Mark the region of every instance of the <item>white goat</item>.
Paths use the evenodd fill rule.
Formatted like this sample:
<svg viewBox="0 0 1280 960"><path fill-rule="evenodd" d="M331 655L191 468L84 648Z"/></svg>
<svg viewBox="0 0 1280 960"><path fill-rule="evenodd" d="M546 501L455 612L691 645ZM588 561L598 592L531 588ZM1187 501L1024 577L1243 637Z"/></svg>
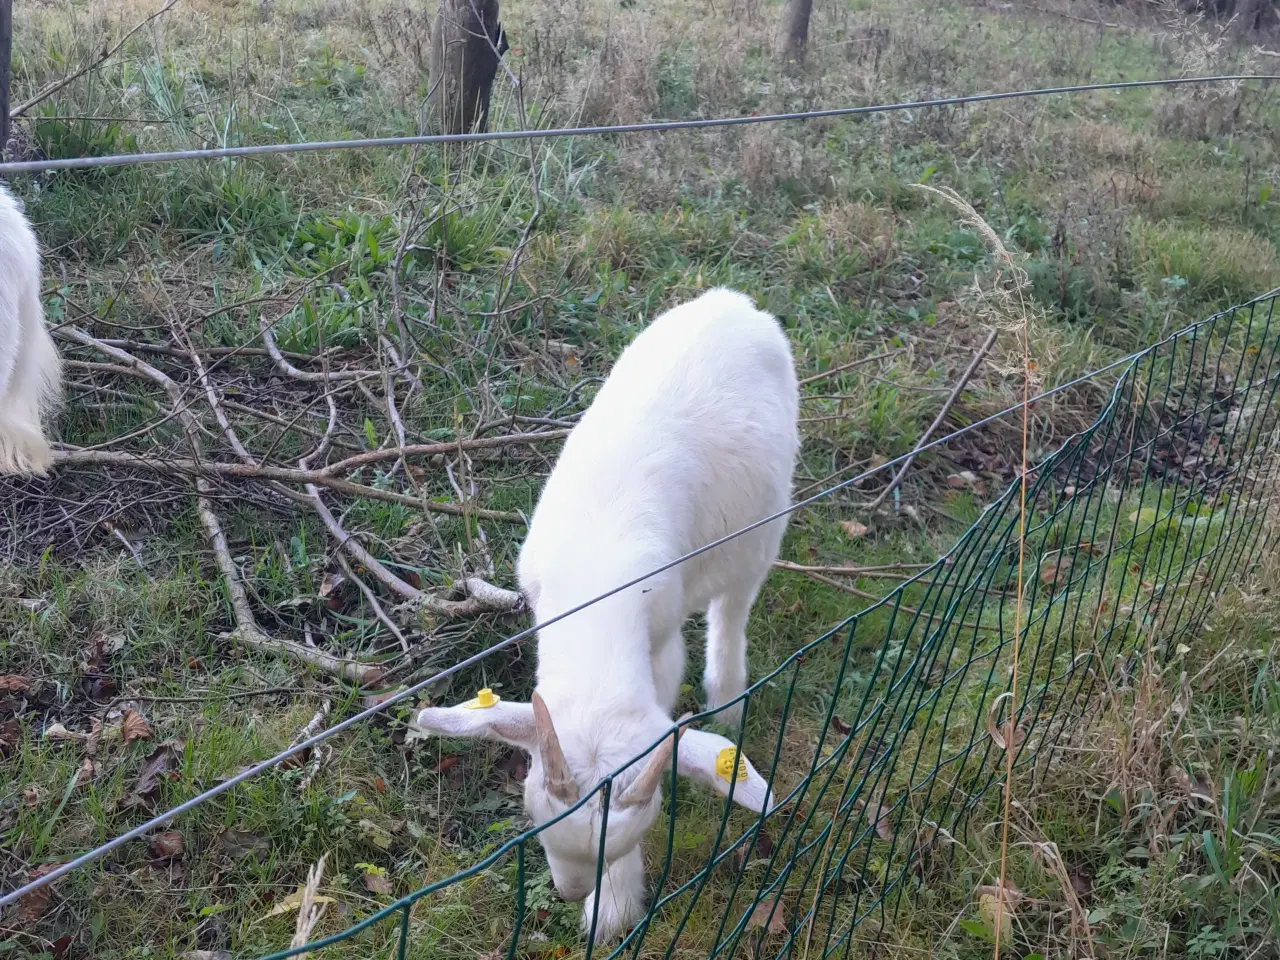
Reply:
<svg viewBox="0 0 1280 960"><path fill-rule="evenodd" d="M571 433L538 502L518 563L518 579L540 623L788 506L797 444L798 388L788 343L777 322L740 293L717 288L656 318L623 353L586 414ZM531 703L494 702L487 696L459 706L421 710L416 724L435 734L488 737L516 745L532 754L524 794L526 811L539 826L565 813L586 793L673 728L672 714L684 672L683 622L694 612L707 612L705 689L711 709L727 705L746 690L746 627L750 607L778 552L787 520L782 517L540 630L536 686ZM600 888L595 890L602 808L599 794L539 833L557 891L568 901L584 899L583 926L589 928L598 903L597 939L613 940L644 915L646 896L641 841L660 813L663 772L670 769L674 735L612 782ZM677 771L726 795L734 773L734 800L758 812L770 802L766 783L724 737L690 729L679 739ZM718 716L733 725L741 715L740 701Z"/></svg>
<svg viewBox="0 0 1280 960"><path fill-rule="evenodd" d="M0 473L46 473L53 456L42 427L42 418L56 406L60 393L60 359L43 321L39 246L35 235L17 202L4 186L0 184Z"/></svg>

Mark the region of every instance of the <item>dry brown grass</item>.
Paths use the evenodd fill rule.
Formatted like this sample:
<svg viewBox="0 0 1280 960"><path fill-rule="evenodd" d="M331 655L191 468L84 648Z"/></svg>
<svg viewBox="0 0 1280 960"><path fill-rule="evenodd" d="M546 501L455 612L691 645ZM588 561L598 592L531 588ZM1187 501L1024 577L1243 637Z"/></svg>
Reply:
<svg viewBox="0 0 1280 960"><path fill-rule="evenodd" d="M1149 133L1101 120L1079 122L1070 128L1071 141L1076 151L1082 154L1091 154L1116 164L1146 163L1155 154L1156 144L1154 139Z"/></svg>

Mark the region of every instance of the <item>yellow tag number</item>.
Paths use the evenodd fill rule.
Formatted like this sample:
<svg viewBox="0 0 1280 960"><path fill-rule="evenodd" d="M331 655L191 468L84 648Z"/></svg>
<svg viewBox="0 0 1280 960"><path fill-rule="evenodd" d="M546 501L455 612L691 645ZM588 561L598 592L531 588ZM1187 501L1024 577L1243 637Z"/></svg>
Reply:
<svg viewBox="0 0 1280 960"><path fill-rule="evenodd" d="M745 760L735 747L727 747L718 752L716 763L716 773L727 782L731 782L731 775L739 782L745 781L748 776ZM736 775L734 772L736 758Z"/></svg>

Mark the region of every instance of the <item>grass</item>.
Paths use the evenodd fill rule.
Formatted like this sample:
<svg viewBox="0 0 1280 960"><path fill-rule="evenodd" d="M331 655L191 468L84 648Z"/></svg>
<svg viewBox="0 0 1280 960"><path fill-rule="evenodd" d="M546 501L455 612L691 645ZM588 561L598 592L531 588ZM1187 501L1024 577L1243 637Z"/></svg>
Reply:
<svg viewBox="0 0 1280 960"><path fill-rule="evenodd" d="M728 130L433 150L331 153L14 179L47 250L49 318L129 341L175 345L173 321L203 348L258 346L259 318L274 324L281 348L365 367L407 336L420 382L400 411L412 442L451 441L489 423L533 430L581 411L616 354L656 311L717 283L743 288L785 321L803 377L879 352L890 356L807 386L801 488L911 450L985 334L992 255L980 234L912 184L947 185L969 200L1026 266L1034 299L1033 354L1046 387L1111 361L1216 310L1280 285L1277 138L1280 114L1273 92L1244 86L1015 101L974 108ZM0 770L0 872L6 890L42 866L77 854L290 744L326 701L331 723L377 695L228 641L232 611L189 493L146 474L74 466L49 485L0 485L8 539L0 583L0 662L31 689L1 702L17 733ZM1221 591L1209 624L1167 668L1144 659L1111 679L1051 770L1019 784L1010 855L1013 953L1060 957L1091 938L1090 956L1273 957L1280 925L1267 885L1279 853L1273 754L1280 729L1274 559L1261 557L1251 580ZM286 946L295 929L288 899L325 855L323 934L354 922L396 897L475 863L521 829L517 759L494 745L405 741L408 705L342 735L306 787L309 764L263 775L170 824L182 839L138 841L64 881L30 918L0 918L0 947L19 956L176 956L195 949L251 956ZM703 6L528 0L504 11L529 123L552 125L737 114L1248 67L1248 51L1216 43L1211 26L1176 31L1138 18L1106 31L1043 11L875 0L818 5L807 66L781 73L770 52L779 9L755 0ZM101 68L65 88L16 127L22 148L51 156L418 132L424 119L426 20L419 8L395 2L185 0ZM386 659L388 686L428 674L526 624L511 617L413 623L408 663L358 591L337 581L332 541L313 515L230 481L214 490L233 556L264 629L346 655ZM932 562L1016 476L1018 429L1012 421L923 457L907 475L896 510L861 513L878 480L798 514L783 559L818 565ZM992 886L1000 853L997 809L990 797L947 864L932 864L913 901L860 924L854 952L990 956L992 919L977 890ZM477 571L510 586L520 524L459 518L376 499L335 497L344 523L393 569L432 588ZM136 1L20 4L15 21L15 103L85 61L153 8ZM77 366L60 440L186 455L160 390L108 371ZM244 433L253 452L292 465L325 429L324 404L249 354L225 362L218 380L227 398L262 413ZM504 866L438 893L414 912L415 956L485 956L510 933L513 876ZM755 679L867 602L792 572L777 572L760 599L750 628ZM424 499L528 513L556 448L540 444L532 454L425 461L417 478ZM839 657L814 652L799 680L782 775L808 762L827 706L851 716L853 684L832 690ZM576 908L556 899L540 856L531 847L529 955L580 955ZM1009 406L1020 393L1020 347L1005 334L946 422L949 430ZM710 852L721 809L709 792L681 785L673 878L692 877ZM380 446L395 436L380 382L344 396L335 456ZM1040 406L1030 428L1034 461L1093 420L1105 396L1082 386ZM529 689L532 650L518 647L430 690L432 702L453 702L486 685L518 697ZM718 874L681 939L681 955L705 955L732 882ZM48 732L117 728L130 705L148 721L150 739L59 740ZM782 694L769 688L751 713L750 750L773 743ZM860 631L852 670L867 678L888 622L876 613ZM391 926L335 953L389 956ZM520 103L504 89L496 96L495 125L519 126ZM130 800L149 760L169 768L140 801ZM360 482L400 490L404 475L363 471ZM958 730L983 722L965 699L951 716ZM867 575L855 586L881 596L898 581ZM665 944L681 913L672 908L651 937ZM871 530L851 541L838 524L853 518ZM66 345L76 361L104 358ZM967 469L977 485L948 484Z"/></svg>

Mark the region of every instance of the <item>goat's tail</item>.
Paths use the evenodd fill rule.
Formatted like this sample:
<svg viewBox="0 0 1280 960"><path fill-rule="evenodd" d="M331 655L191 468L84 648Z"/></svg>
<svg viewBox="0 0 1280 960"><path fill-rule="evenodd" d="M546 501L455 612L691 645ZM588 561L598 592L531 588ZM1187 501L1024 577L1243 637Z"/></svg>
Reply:
<svg viewBox="0 0 1280 960"><path fill-rule="evenodd" d="M8 290L17 293L17 337L8 339L8 346L16 346L9 383L0 398L0 474L45 474L52 463L53 455L42 425L61 405L61 362L52 338L44 323L38 267L34 276L22 276Z"/></svg>

